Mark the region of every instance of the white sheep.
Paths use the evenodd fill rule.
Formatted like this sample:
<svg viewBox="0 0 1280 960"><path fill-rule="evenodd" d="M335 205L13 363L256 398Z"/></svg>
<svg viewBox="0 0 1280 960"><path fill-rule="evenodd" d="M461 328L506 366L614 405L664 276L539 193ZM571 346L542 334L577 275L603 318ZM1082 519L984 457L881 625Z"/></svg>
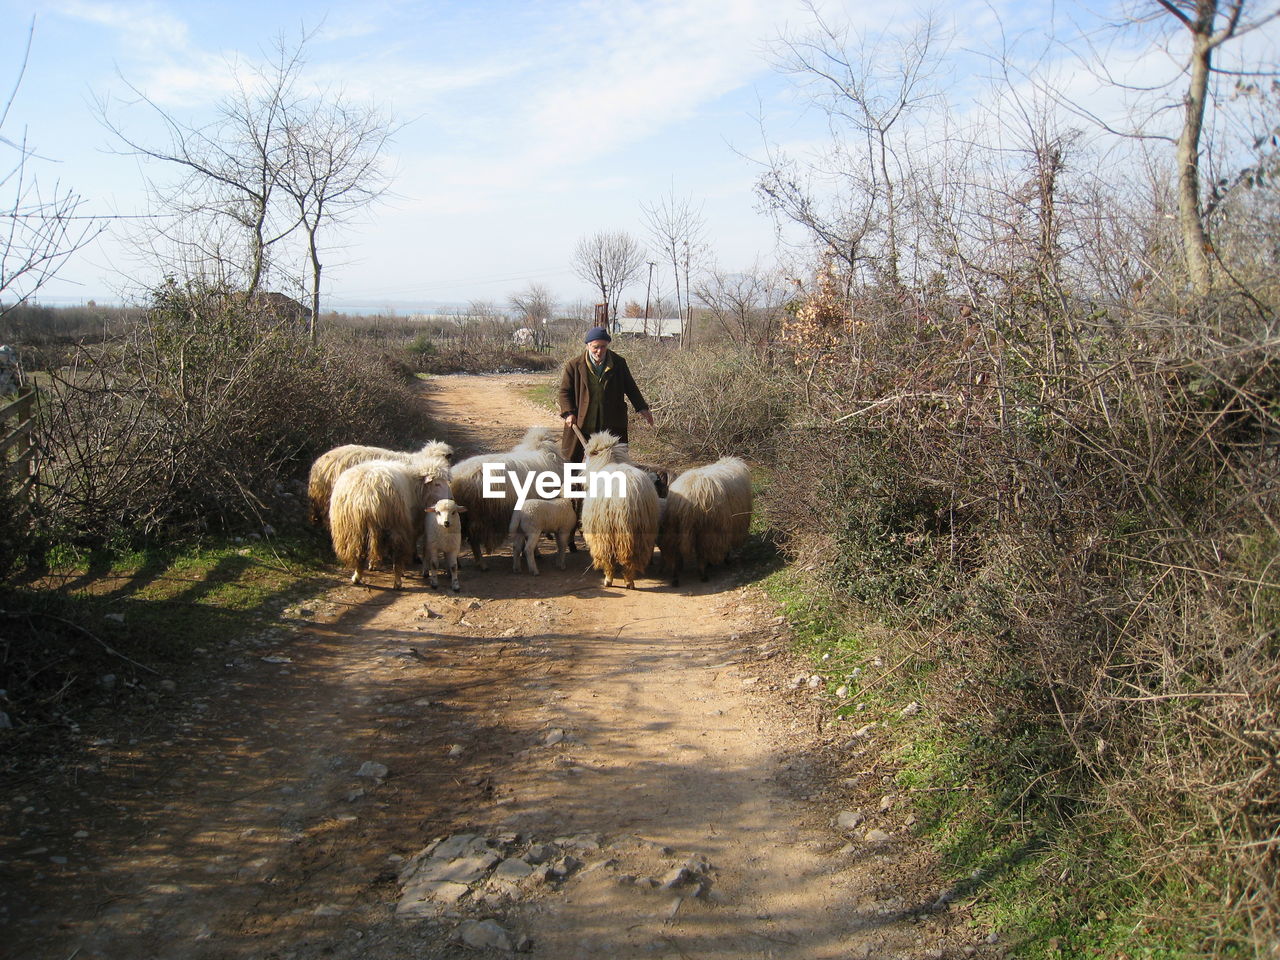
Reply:
<svg viewBox="0 0 1280 960"><path fill-rule="evenodd" d="M468 510L447 497L436 501L425 509L425 549L423 553L423 576L429 578L430 585L434 588L438 586L436 570L447 571L451 578L451 587L454 592L461 590L458 572L458 557L461 550L461 515Z"/></svg>
<svg viewBox="0 0 1280 960"><path fill-rule="evenodd" d="M737 457L725 457L711 464L687 470L670 483L658 543L666 570L670 573L673 587L677 585L685 564L696 568L702 580L708 579L707 567L724 562L728 555L745 543L749 531L752 511L752 489L749 468Z"/></svg>
<svg viewBox="0 0 1280 960"><path fill-rule="evenodd" d="M399 460L374 460L355 464L339 474L334 484L329 507L330 532L335 553L342 564L353 569L352 584L360 584L365 570L388 558L392 562L394 588L400 589L404 568L411 563L420 525L418 520L430 492L441 490L442 479L438 474L442 461L435 458L420 458L409 463ZM444 466L446 483L448 468Z"/></svg>
<svg viewBox="0 0 1280 960"><path fill-rule="evenodd" d="M559 440L554 430L548 427L530 427L520 443L508 451L477 455L463 460L453 467L451 487L453 500L467 508L465 537L471 546L477 566L482 570L489 569L485 554L494 550L508 538L511 515L517 501L517 495L509 475L523 483L530 475L546 471L561 473L564 463L559 451ZM485 497L484 465L489 462L503 479L501 497Z"/></svg>
<svg viewBox="0 0 1280 960"><path fill-rule="evenodd" d="M620 571L628 588L634 588L635 575L644 570L652 556L658 529L658 497L653 481L647 472L626 461L626 446L612 433L605 431L591 435L586 446L586 493L582 507L582 529L595 567L604 573L605 586L612 586L616 571ZM609 478L621 477L621 489Z"/></svg>
<svg viewBox="0 0 1280 960"><path fill-rule="evenodd" d="M545 532L554 535L557 546L557 568L564 571L566 548L578 521L577 513L571 500L562 498L549 500L527 499L521 508L513 511L509 530L512 540L513 572L520 572L520 556L524 554L528 571L535 575L539 574L536 559L536 550L539 539Z"/></svg>
<svg viewBox="0 0 1280 960"><path fill-rule="evenodd" d="M442 441L428 441L418 451L402 452L379 447L351 444L343 445L329 450L316 459L309 470L308 497L310 505L310 520L314 523L327 523L330 499L335 481L344 470L358 463L374 460L397 460L406 461L413 456L424 456L442 459L447 462L453 453L452 447Z"/></svg>

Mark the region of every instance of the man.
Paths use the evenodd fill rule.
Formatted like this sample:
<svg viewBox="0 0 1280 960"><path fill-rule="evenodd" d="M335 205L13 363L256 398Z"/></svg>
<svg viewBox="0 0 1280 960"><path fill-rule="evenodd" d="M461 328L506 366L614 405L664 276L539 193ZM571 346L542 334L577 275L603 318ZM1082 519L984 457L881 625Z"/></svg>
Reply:
<svg viewBox="0 0 1280 960"><path fill-rule="evenodd" d="M607 430L618 436L625 443L628 439L628 414L625 400L629 399L637 414L652 427L653 418L648 405L634 381L625 360L609 349L611 337L605 327L593 327L584 337L585 351L565 364L559 392L559 408L565 424L562 440L562 453L567 463L583 460L582 446L573 430L575 424L587 438L598 431Z"/></svg>

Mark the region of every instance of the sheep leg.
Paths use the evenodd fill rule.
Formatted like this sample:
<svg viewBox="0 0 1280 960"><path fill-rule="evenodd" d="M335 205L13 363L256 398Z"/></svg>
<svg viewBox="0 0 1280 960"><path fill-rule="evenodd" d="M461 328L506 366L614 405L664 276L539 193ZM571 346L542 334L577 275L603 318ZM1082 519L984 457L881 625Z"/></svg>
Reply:
<svg viewBox="0 0 1280 960"><path fill-rule="evenodd" d="M526 538L522 531L517 530L513 537L512 544L512 565L513 573L520 573L520 558L525 549Z"/></svg>
<svg viewBox="0 0 1280 960"><path fill-rule="evenodd" d="M446 555L446 559L451 579L451 589L455 592L460 592L460 582L458 572L458 555L455 551Z"/></svg>
<svg viewBox="0 0 1280 960"><path fill-rule="evenodd" d="M429 570L429 585L433 588L437 588L439 584L436 571L439 567L438 558L438 552L434 545L429 545L427 551L427 558L426 565Z"/></svg>
<svg viewBox="0 0 1280 960"><path fill-rule="evenodd" d="M602 564L602 568L604 573L604 586L609 587L613 587L614 577L614 566L611 559L605 559Z"/></svg>
<svg viewBox="0 0 1280 960"><path fill-rule="evenodd" d="M478 570L484 571L488 571L488 564L485 558L483 549L480 545L479 540L472 538L470 543Z"/></svg>
<svg viewBox="0 0 1280 960"><path fill-rule="evenodd" d="M529 537L525 543L524 549L527 568L531 574L538 575L539 571L536 560L537 554L537 537Z"/></svg>
<svg viewBox="0 0 1280 960"><path fill-rule="evenodd" d="M566 538L563 531L556 531L555 535L557 546L557 568L561 570L566 570Z"/></svg>

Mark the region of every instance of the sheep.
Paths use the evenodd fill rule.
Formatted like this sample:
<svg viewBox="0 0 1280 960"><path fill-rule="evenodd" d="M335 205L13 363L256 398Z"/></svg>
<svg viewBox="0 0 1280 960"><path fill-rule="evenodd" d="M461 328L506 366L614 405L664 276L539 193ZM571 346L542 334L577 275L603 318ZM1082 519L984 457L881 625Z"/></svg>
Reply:
<svg viewBox="0 0 1280 960"><path fill-rule="evenodd" d="M658 497L653 481L645 471L628 462L626 448L612 432L604 431L590 436L585 449L587 489L582 508L582 530L595 567L603 571L605 586L613 586L615 571L620 570L628 588L634 588L635 575L645 569L652 555L658 529ZM622 476L623 490L611 489L614 485L607 479L610 474ZM620 491L622 496L609 496Z"/></svg>
<svg viewBox="0 0 1280 960"><path fill-rule="evenodd" d="M414 456L439 457L447 462L453 453L452 447L440 441L428 441L418 451L406 453L379 447L349 444L334 448L326 452L315 460L310 470L308 486L308 497L310 505L310 522L315 523L327 523L329 503L334 483L343 470L357 463L373 460L407 460Z"/></svg>
<svg viewBox="0 0 1280 960"><path fill-rule="evenodd" d="M559 439L550 427L530 427L520 443L508 451L476 455L454 465L451 486L453 500L467 508L465 538L470 543L478 569L488 570L486 555L507 539L511 517L517 498L513 483L508 480L509 473L522 483L531 475L545 471L560 472L564 463L559 451ZM498 465L503 479L501 497L484 497L484 466L487 462Z"/></svg>
<svg viewBox="0 0 1280 960"><path fill-rule="evenodd" d="M340 562L353 570L351 583L360 584L365 570L386 558L392 561L394 589L401 588L404 567L411 563L420 528L419 517L423 510L448 490L449 467L442 457L417 455L406 461L398 459L373 460L355 464L342 471L334 482L328 511L333 548Z"/></svg>
<svg viewBox="0 0 1280 960"><path fill-rule="evenodd" d="M735 457L724 457L714 463L685 471L670 483L658 544L673 586L678 586L680 574L686 564L695 567L703 581L708 579L707 566L724 562L729 553L745 544L750 527L752 508L752 490L749 470L743 461Z"/></svg>
<svg viewBox="0 0 1280 960"><path fill-rule="evenodd" d="M564 571L566 565L565 556L567 543L579 520L572 500L562 498L549 500L532 499L526 500L522 508L513 511L509 532L512 538L513 572L519 573L521 552L525 556L527 570L534 575L539 575L536 559L536 550L539 539L545 533L553 535L557 545L557 568Z"/></svg>
<svg viewBox="0 0 1280 960"><path fill-rule="evenodd" d="M425 527L426 543L423 555L423 576L429 578L430 585L434 588L438 586L436 570L447 570L451 578L451 590L459 592L458 558L461 548L461 514L466 513L467 509L446 496L425 509Z"/></svg>

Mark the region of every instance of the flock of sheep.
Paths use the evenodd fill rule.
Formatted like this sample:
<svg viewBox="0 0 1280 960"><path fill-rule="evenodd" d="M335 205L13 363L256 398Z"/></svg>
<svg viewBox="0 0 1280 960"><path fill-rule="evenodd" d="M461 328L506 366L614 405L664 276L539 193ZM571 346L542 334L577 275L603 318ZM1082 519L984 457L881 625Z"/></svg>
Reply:
<svg viewBox="0 0 1280 960"><path fill-rule="evenodd" d="M665 472L633 464L626 444L607 431L591 435L586 445L582 497L524 500L517 510L517 484L527 491L533 476L562 473L564 465L553 429L533 426L512 450L477 455L451 465L452 447L432 440L413 453L359 445L345 445L326 452L312 466L308 485L312 521L328 525L336 556L352 572L351 583L360 583L365 571L385 561L392 565L394 588L399 588L421 542L422 575L437 587L437 571L449 573L452 590L459 591L458 560L464 538L470 544L478 569L488 570L487 556L510 539L514 572L519 572L522 556L529 572L537 575L536 547L544 535L556 539L558 567L563 570L579 524L594 566L603 572L606 587L619 575L630 589L651 563L655 545L674 586L687 566L706 579L708 566L721 563L746 542L752 514L752 486L747 464L734 456L684 471L668 484ZM489 471L505 477L500 496L486 496L486 463ZM595 483L597 476L613 482Z"/></svg>

